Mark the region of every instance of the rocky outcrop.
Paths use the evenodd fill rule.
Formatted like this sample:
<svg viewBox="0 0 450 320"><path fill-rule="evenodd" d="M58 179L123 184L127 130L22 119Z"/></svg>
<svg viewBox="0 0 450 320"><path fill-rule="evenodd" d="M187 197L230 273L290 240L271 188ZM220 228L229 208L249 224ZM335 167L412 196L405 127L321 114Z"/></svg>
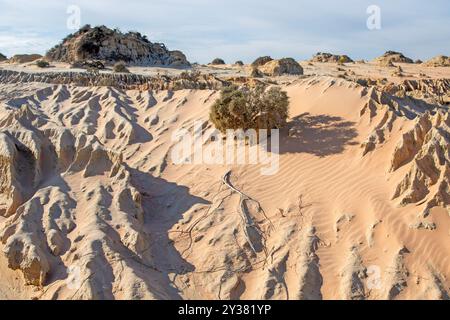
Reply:
<svg viewBox="0 0 450 320"><path fill-rule="evenodd" d="M450 57L442 55L439 55L425 62L424 65L430 67L450 67Z"/></svg>
<svg viewBox="0 0 450 320"><path fill-rule="evenodd" d="M400 97L409 96L422 100L426 100L431 103L440 104L444 104L444 99L450 97L450 79L421 79L419 80L405 80L397 84L389 84L380 88L382 90L386 92Z"/></svg>
<svg viewBox="0 0 450 320"><path fill-rule="evenodd" d="M214 65L224 65L226 64L224 60L220 58L216 58L209 64Z"/></svg>
<svg viewBox="0 0 450 320"><path fill-rule="evenodd" d="M365 93L368 97L368 101L360 112L363 121L367 120L370 124L376 119L375 126L372 133L362 145L364 156L373 151L380 145L384 144L390 134L397 119L417 119L414 128L404 134L393 154L389 171L392 173L406 166L409 168L407 173L398 184L394 192L393 199L398 201L401 206L405 206L409 204L424 204L424 209L421 215L425 217L429 215L431 209L438 206L450 209L450 117L446 107L441 107L418 100L412 100L408 97L404 98L396 97L372 87Z"/></svg>
<svg viewBox="0 0 450 320"><path fill-rule="evenodd" d="M72 63L85 60L101 60L110 63L114 63L119 61L123 61L130 65L138 65L149 66L153 65L172 66L188 66L189 64L184 54L179 51L169 51L164 44L150 42L147 37L142 35L138 32L133 32L123 33L118 30L112 30L104 26L94 27L87 25L75 33L70 35L64 39L62 43L48 51L46 58L52 61L58 61Z"/></svg>
<svg viewBox="0 0 450 320"><path fill-rule="evenodd" d="M379 57L374 60L374 62L380 65L385 66L390 64L391 63L413 63L415 62L411 59L403 55L402 53L393 51L387 51L386 53Z"/></svg>
<svg viewBox="0 0 450 320"><path fill-rule="evenodd" d="M450 117L448 113L443 114L438 112L434 115L427 113L418 120L414 128L410 131L404 134L402 140L396 148L391 161L391 171L393 172L406 165L411 163L409 171L396 188L393 199L398 199L401 205L425 202L425 208L423 212L423 216L428 216L431 209L437 206L447 207L450 213Z"/></svg>
<svg viewBox="0 0 450 320"><path fill-rule="evenodd" d="M18 55L15 55L8 60L11 63L17 63L19 64L32 62L42 58L42 55L36 54L22 54Z"/></svg>
<svg viewBox="0 0 450 320"><path fill-rule="evenodd" d="M8 58L4 55L0 53L0 62L8 60L6 59Z"/></svg>
<svg viewBox="0 0 450 320"><path fill-rule="evenodd" d="M269 56L264 56L257 58L251 65L251 66L256 67L262 66L271 61L273 61L273 59Z"/></svg>
<svg viewBox="0 0 450 320"><path fill-rule="evenodd" d="M310 62L318 62L323 63L327 62L336 63L340 62L343 63L349 63L354 61L351 58L346 55L335 55L330 53L326 53L318 52L318 53L314 55Z"/></svg>
<svg viewBox="0 0 450 320"><path fill-rule="evenodd" d="M429 104L438 105L444 105L450 103L450 79L443 78L441 79L407 79L397 83L390 82L385 79L384 80L378 79L357 79L356 82L361 85L367 87L375 87L378 91L401 98L410 97L423 101Z"/></svg>
<svg viewBox="0 0 450 320"><path fill-rule="evenodd" d="M270 61L259 68L263 73L269 76L294 75L303 75L303 69L298 62L291 58L282 58L284 59Z"/></svg>
<svg viewBox="0 0 450 320"><path fill-rule="evenodd" d="M369 99L360 112L360 116L371 124L375 121L374 119L378 118L379 120L375 124L373 131L367 139L361 146L363 150L363 156L375 150L376 146L386 142L386 137L392 130L394 122L401 113L400 106L397 102L392 99L390 99L388 95L373 88L370 88L366 93ZM377 117L380 113L383 116Z"/></svg>

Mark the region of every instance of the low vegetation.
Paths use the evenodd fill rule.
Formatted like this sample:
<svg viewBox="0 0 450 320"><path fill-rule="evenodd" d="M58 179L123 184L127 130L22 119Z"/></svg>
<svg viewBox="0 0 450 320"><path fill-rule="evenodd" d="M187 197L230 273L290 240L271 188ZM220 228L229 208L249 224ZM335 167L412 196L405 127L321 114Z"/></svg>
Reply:
<svg viewBox="0 0 450 320"><path fill-rule="evenodd" d="M338 63L339 65L343 65L348 62L348 60L347 56L341 55L339 58Z"/></svg>
<svg viewBox="0 0 450 320"><path fill-rule="evenodd" d="M36 61L36 66L40 68L46 68L50 67L50 66L49 62L48 62L44 60L40 60Z"/></svg>
<svg viewBox="0 0 450 320"><path fill-rule="evenodd" d="M85 69L90 70L88 69L104 70L105 68L105 66L103 62L99 60L83 60L74 62L71 64L71 68L76 68Z"/></svg>
<svg viewBox="0 0 450 320"><path fill-rule="evenodd" d="M113 67L113 71L116 73L131 73L124 62L117 62Z"/></svg>
<svg viewBox="0 0 450 320"><path fill-rule="evenodd" d="M221 93L221 97L212 105L210 113L210 120L220 132L225 133L227 129L231 129L236 130L241 129L246 130L253 129L257 130L262 129L274 129L283 127L287 123L289 104L289 100L286 92L277 87L272 87L268 90L263 86L259 86L253 89L243 87L231 86L223 89Z"/></svg>

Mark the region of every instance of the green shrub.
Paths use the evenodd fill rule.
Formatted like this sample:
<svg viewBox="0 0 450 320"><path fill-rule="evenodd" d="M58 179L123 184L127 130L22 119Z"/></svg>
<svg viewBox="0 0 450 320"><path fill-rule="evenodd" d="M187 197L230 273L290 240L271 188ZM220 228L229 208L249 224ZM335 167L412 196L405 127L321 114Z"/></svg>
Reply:
<svg viewBox="0 0 450 320"><path fill-rule="evenodd" d="M340 55L338 59L338 64L352 63L354 61L351 58L346 55Z"/></svg>
<svg viewBox="0 0 450 320"><path fill-rule="evenodd" d="M123 62L117 62L113 67L113 71L117 73L130 73L130 72L127 67L125 63Z"/></svg>
<svg viewBox="0 0 450 320"><path fill-rule="evenodd" d="M340 56L338 60L338 65L345 65L343 64L347 61L346 60L344 56Z"/></svg>
<svg viewBox="0 0 450 320"><path fill-rule="evenodd" d="M283 127L286 123L288 117L289 101L287 93L276 87L272 87L267 90L261 85L253 89L245 88L240 88L236 86L231 86L223 89L221 93L221 97L212 105L210 113L210 120L220 132L225 133L227 129L231 129L235 130L242 129L244 130L253 129L257 130L262 129L274 129Z"/></svg>
<svg viewBox="0 0 450 320"><path fill-rule="evenodd" d="M50 66L49 62L48 62L44 60L40 60L36 61L36 66L38 66L40 68L48 68Z"/></svg>
<svg viewBox="0 0 450 320"><path fill-rule="evenodd" d="M239 60L235 62L235 65L238 66L244 66L244 65L243 61Z"/></svg>

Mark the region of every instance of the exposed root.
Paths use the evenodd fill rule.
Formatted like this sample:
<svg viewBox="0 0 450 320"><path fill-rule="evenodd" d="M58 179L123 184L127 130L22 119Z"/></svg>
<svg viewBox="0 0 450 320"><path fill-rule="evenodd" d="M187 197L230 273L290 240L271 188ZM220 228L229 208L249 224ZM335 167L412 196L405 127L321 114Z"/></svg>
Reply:
<svg viewBox="0 0 450 320"><path fill-rule="evenodd" d="M243 224L243 230L248 243L255 255L257 255L257 251L248 233L249 230L254 230L265 242L266 240L264 235L260 228L255 224L250 214L246 205L246 201L251 201L257 204L258 211L263 213L266 218L270 223L273 228L273 225L268 218L265 213L262 207L258 201L250 197L234 187L231 182L230 179L231 174L231 170L224 175L223 179L223 183L234 192L238 193L240 195L239 210L242 220ZM267 251L266 254L267 257Z"/></svg>

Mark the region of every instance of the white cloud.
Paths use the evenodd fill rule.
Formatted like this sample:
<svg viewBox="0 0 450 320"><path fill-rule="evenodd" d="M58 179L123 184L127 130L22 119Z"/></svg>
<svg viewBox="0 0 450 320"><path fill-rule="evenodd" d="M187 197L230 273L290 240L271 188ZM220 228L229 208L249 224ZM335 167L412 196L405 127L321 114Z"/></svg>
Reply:
<svg viewBox="0 0 450 320"><path fill-rule="evenodd" d="M0 32L0 52L4 54L9 57L15 54L35 53L44 54L50 47L54 45L54 40L51 38L44 37L38 34L28 33L19 33L15 34Z"/></svg>

